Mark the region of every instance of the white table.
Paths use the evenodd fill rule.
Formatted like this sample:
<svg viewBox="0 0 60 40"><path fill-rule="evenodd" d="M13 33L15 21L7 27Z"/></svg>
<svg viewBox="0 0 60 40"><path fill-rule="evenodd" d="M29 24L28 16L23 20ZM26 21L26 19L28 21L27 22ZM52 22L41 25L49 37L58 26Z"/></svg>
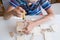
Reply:
<svg viewBox="0 0 60 40"><path fill-rule="evenodd" d="M22 21L22 19L16 17L12 17L12 18L8 20L4 20L3 17L0 17L0 37L1 39L0 40L14 40L16 39L12 39L9 34L9 32L15 32L16 30L15 31L16 25L17 20L18 21ZM26 18L30 18L29 21L31 18L31 16L30 16ZM37 18L34 16L33 16L32 18ZM39 16L36 17L39 18ZM32 19L32 20L33 20L34 19Z"/></svg>
<svg viewBox="0 0 60 40"><path fill-rule="evenodd" d="M4 20L3 17L0 17L0 40L14 40L16 39L12 39L9 34L10 31L15 32L16 22L16 21L21 19L14 17L12 17L12 18L8 20ZM59 25L60 27L59 23L60 25L60 17L59 19L60 15L56 15L54 21L52 23L57 25L54 26L53 24L53 27L55 31L55 32L50 33L46 33L46 37L47 39L45 40L60 40L59 36L60 38L60 30L59 32L60 28ZM38 18L38 17L37 16L37 18ZM49 26L49 23L48 24ZM45 25L45 24L44 23L44 25ZM46 25L47 27L47 24ZM56 27L55 28L55 26L56 26ZM42 40L42 39L41 38L41 40Z"/></svg>

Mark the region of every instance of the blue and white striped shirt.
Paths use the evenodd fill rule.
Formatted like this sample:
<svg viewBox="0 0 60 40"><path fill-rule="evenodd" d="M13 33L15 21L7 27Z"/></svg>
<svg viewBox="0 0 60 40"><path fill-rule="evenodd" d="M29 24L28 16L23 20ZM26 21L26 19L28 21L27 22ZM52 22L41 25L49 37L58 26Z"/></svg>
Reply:
<svg viewBox="0 0 60 40"><path fill-rule="evenodd" d="M51 6L50 2L47 0L39 0L35 3L32 3L32 5L28 6L28 2L27 2L24 0L10 0L10 2L9 2L11 6L18 7L19 6L23 8L23 10L24 8L27 13L27 15L37 15L42 14L41 7L46 10L48 10Z"/></svg>

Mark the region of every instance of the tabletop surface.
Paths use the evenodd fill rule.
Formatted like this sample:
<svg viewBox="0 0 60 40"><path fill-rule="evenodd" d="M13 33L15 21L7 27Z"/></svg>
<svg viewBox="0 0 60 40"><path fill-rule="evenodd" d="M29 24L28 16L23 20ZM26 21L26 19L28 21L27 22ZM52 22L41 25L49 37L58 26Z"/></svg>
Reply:
<svg viewBox="0 0 60 40"><path fill-rule="evenodd" d="M23 21L21 19L14 17L12 17L12 18L8 20L4 20L3 17L0 17L0 40L15 40L15 38L11 38L9 34L10 31L15 32L16 22L17 21L21 21L19 20ZM58 27L54 27L55 33L46 33L46 37L47 39L45 40L60 40L60 37L59 39L60 35L60 30L59 32L60 28L59 30L60 18L59 19L60 15L56 15L53 23ZM33 16L32 18L37 18ZM39 17L38 15L37 19ZM31 17L31 16L30 15L30 17ZM48 22L48 24L49 24L49 23ZM44 23L44 25L45 25L45 24ZM53 24L53 26L54 26L54 25ZM58 36L59 36L59 37L58 38Z"/></svg>

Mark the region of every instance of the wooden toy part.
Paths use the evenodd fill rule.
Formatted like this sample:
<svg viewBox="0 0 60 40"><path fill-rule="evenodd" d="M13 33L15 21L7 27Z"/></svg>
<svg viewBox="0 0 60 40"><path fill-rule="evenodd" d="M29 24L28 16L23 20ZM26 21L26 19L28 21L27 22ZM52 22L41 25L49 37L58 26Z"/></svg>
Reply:
<svg viewBox="0 0 60 40"><path fill-rule="evenodd" d="M14 32L9 32L10 36L13 37L14 37Z"/></svg>
<svg viewBox="0 0 60 40"><path fill-rule="evenodd" d="M41 30L41 34L43 35L43 39L46 40L45 36L45 32L54 32L53 28L50 26L50 28L44 29Z"/></svg>
<svg viewBox="0 0 60 40"><path fill-rule="evenodd" d="M46 40L45 36L45 32L41 32L42 36L43 36L43 40Z"/></svg>
<svg viewBox="0 0 60 40"><path fill-rule="evenodd" d="M24 23L22 22L17 22L17 31L22 31L23 27L24 27Z"/></svg>
<svg viewBox="0 0 60 40"><path fill-rule="evenodd" d="M27 24L28 23L22 22L17 22L16 32L19 34L24 34L23 30L24 32L23 28L24 30L25 28Z"/></svg>
<svg viewBox="0 0 60 40"><path fill-rule="evenodd" d="M22 13L22 18L24 21L26 14L26 12Z"/></svg>
<svg viewBox="0 0 60 40"><path fill-rule="evenodd" d="M15 40L25 40L23 37L17 36L17 39Z"/></svg>
<svg viewBox="0 0 60 40"><path fill-rule="evenodd" d="M40 30L43 32L47 32L45 31L50 32L54 32L53 28L50 26L50 28Z"/></svg>

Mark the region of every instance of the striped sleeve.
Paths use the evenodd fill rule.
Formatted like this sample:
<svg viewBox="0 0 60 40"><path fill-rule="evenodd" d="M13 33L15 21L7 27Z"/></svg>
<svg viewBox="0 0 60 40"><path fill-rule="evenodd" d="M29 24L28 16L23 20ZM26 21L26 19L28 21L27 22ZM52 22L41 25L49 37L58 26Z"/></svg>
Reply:
<svg viewBox="0 0 60 40"><path fill-rule="evenodd" d="M40 0L41 5L43 9L48 10L51 6L50 2L47 0Z"/></svg>
<svg viewBox="0 0 60 40"><path fill-rule="evenodd" d="M19 5L19 3L15 0L10 0L10 2L9 2L11 6L16 7L20 6Z"/></svg>

